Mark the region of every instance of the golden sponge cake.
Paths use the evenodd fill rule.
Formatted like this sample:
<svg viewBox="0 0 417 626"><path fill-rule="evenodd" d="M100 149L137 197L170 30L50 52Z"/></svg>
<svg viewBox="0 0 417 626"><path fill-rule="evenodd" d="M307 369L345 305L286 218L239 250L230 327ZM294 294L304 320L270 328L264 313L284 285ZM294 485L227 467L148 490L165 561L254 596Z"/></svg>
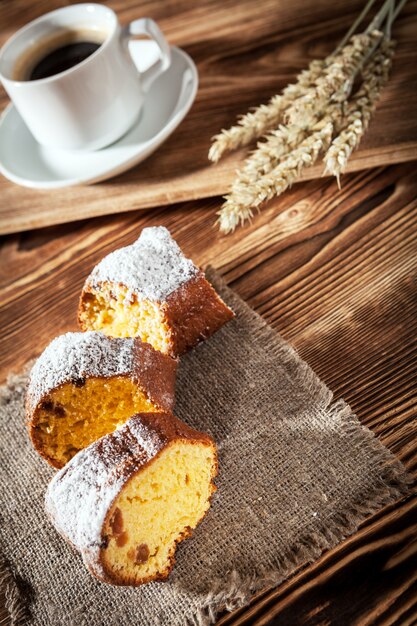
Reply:
<svg viewBox="0 0 417 626"><path fill-rule="evenodd" d="M169 413L143 413L134 416L118 430L105 436L77 454L51 481L46 496L46 510L59 533L81 553L84 562L92 574L105 582L120 585L137 585L166 578L174 564L174 555L177 543L189 535L209 509L211 495L215 489L213 480L217 472L217 460L215 444L209 436L195 431Z"/></svg>
<svg viewBox="0 0 417 626"><path fill-rule="evenodd" d="M211 335L235 315L221 299L206 279L203 272L184 256L181 250L166 228L162 227L144 228L136 243L112 252L97 265L87 279L81 295L79 307L79 322L82 330L97 330L114 337L139 337L158 350L171 355L180 355Z"/></svg>
<svg viewBox="0 0 417 626"><path fill-rule="evenodd" d="M54 467L61 468L79 451L104 435L116 429L137 412L173 411L177 360L155 350L138 338L111 338L99 332L63 334L52 341L36 362L31 372L26 405L26 418L29 434L36 450Z"/></svg>

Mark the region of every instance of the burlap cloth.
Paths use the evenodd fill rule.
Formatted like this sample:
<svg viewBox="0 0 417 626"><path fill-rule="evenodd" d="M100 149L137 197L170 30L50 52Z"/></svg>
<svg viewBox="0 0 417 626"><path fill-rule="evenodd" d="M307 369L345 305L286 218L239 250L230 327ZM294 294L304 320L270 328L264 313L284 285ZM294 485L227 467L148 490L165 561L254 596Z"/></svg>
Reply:
<svg viewBox="0 0 417 626"><path fill-rule="evenodd" d="M17 377L1 390L1 424L0 511L3 582L8 588L8 605L16 622L50 626L144 626L212 623L219 611L247 604L254 592L282 581L303 563L310 562L353 532L369 514L407 494L407 476L403 467L357 419L344 401L332 402L332 393L288 344L212 273L210 277L238 317L205 343L182 359L178 377L176 414L196 428L210 432L218 443L220 462L218 489L212 508L191 539L179 545L177 563L167 583L152 583L141 588L116 588L96 581L84 568L80 557L59 537L46 518L43 507L45 488L54 471L33 452L24 429L23 405L26 376Z"/></svg>

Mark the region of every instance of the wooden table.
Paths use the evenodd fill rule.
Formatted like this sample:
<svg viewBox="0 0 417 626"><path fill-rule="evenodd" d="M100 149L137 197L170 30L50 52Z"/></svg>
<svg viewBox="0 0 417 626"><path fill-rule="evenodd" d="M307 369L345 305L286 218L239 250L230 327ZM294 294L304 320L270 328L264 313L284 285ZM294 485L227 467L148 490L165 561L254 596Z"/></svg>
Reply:
<svg viewBox="0 0 417 626"><path fill-rule="evenodd" d="M1 349L0 374L4 380L9 370L17 370L57 334L74 328L78 293L89 270L107 251L134 241L143 226L162 224L168 226L184 250L200 264L213 263L224 275L229 284L293 344L338 397L342 396L351 404L361 420L415 473L417 469L416 378L417 374L417 290L417 194L416 163L347 175L340 192L330 178L301 184L264 210L249 227L222 238L212 226L218 199L203 200L190 207L186 204L89 220L3 238L0 256ZM373 516L356 534L272 592L259 596L250 608L220 619L222 624L342 624L415 624L417 620L417 496Z"/></svg>
<svg viewBox="0 0 417 626"><path fill-rule="evenodd" d="M417 235L417 161L406 164L369 169L344 177L341 191L333 180L327 178L301 183L264 209L251 225L223 238L212 225L221 199L213 198L139 211L129 204L127 212L3 236L0 252L0 379L5 380L9 371L17 371L30 358L36 355L55 335L75 328L77 297L84 279L94 264L110 250L133 241L144 226L162 224L168 227L188 255L201 265L212 264L221 271L230 285L292 343L338 397L345 397L363 421L415 476L417 471L416 379L417 373ZM341 625L417 624L417 494L371 517L357 533L285 583L256 597L250 607L220 618L219 624ZM22 12L24 0L13 0L11 14L16 26L31 18L34 11ZM130 192L134 183L128 180L116 181L117 194L122 194L124 183ZM185 32L195 33L196 23L184 23ZM8 189L8 199L18 198L19 188ZM48 8L46 1L37 3L37 14ZM0 610L0 624L8 624L5 612ZM55 202L52 193L48 200L52 210ZM112 191L112 183L107 183L106 193ZM316 3L323 13L323 3Z"/></svg>

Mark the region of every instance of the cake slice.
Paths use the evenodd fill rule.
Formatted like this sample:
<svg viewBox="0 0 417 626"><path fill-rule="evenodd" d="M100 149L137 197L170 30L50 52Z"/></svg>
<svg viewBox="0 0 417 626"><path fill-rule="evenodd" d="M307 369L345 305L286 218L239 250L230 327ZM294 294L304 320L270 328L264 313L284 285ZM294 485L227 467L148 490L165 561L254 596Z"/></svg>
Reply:
<svg viewBox="0 0 417 626"><path fill-rule="evenodd" d="M176 544L190 534L209 509L211 496L215 489L213 480L217 472L217 460L215 444L208 435L195 431L170 414L158 413L142 413L134 416L118 430L105 436L80 452L52 479L46 494L46 510L57 531L81 554L85 564L93 575L105 582L117 585L138 585L154 580L165 580L173 566Z"/></svg>
<svg viewBox="0 0 417 626"><path fill-rule="evenodd" d="M104 435L115 430L134 414L138 412L173 411L177 360L155 350L148 344L133 338L111 338L99 332L63 334L52 341L37 360L31 372L26 401L26 420L29 434L36 450L54 467L61 468L80 450Z"/></svg>
<svg viewBox="0 0 417 626"><path fill-rule="evenodd" d="M144 229L135 244L117 250L105 257L94 269L84 285L79 306L79 322L82 330L98 330L115 337L138 337L148 342L156 349L171 355L180 355L201 341L209 337L235 315L221 299L206 279L203 272L184 256L181 250L165 227L152 227Z"/></svg>

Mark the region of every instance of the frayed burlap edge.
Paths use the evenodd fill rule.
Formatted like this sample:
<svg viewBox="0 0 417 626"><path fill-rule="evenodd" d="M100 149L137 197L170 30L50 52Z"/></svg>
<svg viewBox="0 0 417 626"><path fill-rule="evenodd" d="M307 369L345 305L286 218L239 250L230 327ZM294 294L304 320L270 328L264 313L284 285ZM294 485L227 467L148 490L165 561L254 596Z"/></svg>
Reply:
<svg viewBox="0 0 417 626"><path fill-rule="evenodd" d="M187 618L187 626L209 626L215 622L218 615L224 611L232 611L247 605L255 595L259 592L274 588L292 575L302 566L307 566L321 557L324 551L333 548L357 530L360 523L373 514L409 495L408 489L395 487L395 478L393 475L394 485L376 492L369 500L357 503L348 513L335 516L335 521L338 525L337 531L332 531L328 528L324 527L321 534L310 535L304 540L300 540L283 561L277 561L273 570L255 574L249 578L243 579L236 571L232 571L226 589L224 582L219 582L218 589L207 595L197 613ZM397 476L401 481L401 473Z"/></svg>
<svg viewBox="0 0 417 626"><path fill-rule="evenodd" d="M1 588L4 592L5 602L5 606L11 621L12 626L24 626L28 619L28 604L11 568L2 555L0 555L0 584Z"/></svg>
<svg viewBox="0 0 417 626"><path fill-rule="evenodd" d="M255 572L250 577L242 578L236 570L231 571L227 582L223 580L219 581L211 592L201 599L200 606L196 612L186 617L185 626L211 626L221 612L235 610L249 603L256 593L273 588L291 576L296 570L317 560L325 551L334 547L356 531L361 523L380 510L410 495L413 480L404 467L378 440L368 428L360 424L355 414L343 400L333 401L333 394L293 349L290 358L297 361L297 372L294 378L301 385L314 388L326 399L327 409L333 416L345 419L340 424L340 430L350 437L353 445L363 447L371 458L383 465L380 477L372 493L358 495L348 511L333 514L332 524L328 522L320 531L302 538L290 549L285 557L275 562L273 570ZM23 594L12 568L0 553L0 584L6 589L6 608L9 613L12 626L24 626L29 616L28 600ZM257 317L257 327L253 332L254 338L270 356L282 357L276 331L248 306L238 313L245 319ZM7 384L0 388L0 396L4 400L11 396L16 387L26 383L27 374L32 365L33 360L24 367L23 373L8 376ZM227 294L226 300L233 301L237 297L213 269L207 268L208 277L218 290ZM81 621L80 626L90 626L87 617Z"/></svg>

